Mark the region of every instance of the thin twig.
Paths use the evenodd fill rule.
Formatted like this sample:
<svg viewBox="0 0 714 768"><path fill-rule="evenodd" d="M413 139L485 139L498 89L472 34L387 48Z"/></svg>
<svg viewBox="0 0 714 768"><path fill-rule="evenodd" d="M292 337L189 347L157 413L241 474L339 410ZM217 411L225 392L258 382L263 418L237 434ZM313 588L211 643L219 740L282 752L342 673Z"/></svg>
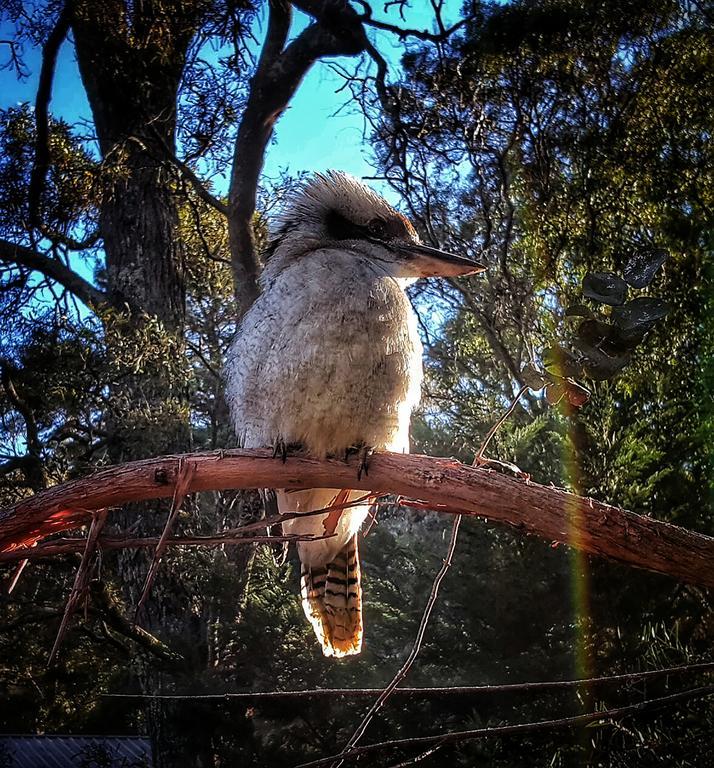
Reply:
<svg viewBox="0 0 714 768"><path fill-rule="evenodd" d="M352 750L363 735L373 718L384 705L399 684L406 676L417 658L430 617L436 601L441 583L451 564L457 541L459 528L461 521L461 515L456 515L453 521L450 541L444 561L433 582L430 595L423 613L419 628L412 648L407 658L402 666L372 705L353 734L343 748L339 755L334 758L333 768L338 768L343 762L342 758Z"/></svg>
<svg viewBox="0 0 714 768"><path fill-rule="evenodd" d="M521 398L529 388L526 384L520 388L520 389L508 408L493 426L492 426L484 439L474 460L473 467L483 463L489 463L484 458L484 453L489 443L497 431L514 410Z"/></svg>
<svg viewBox="0 0 714 768"><path fill-rule="evenodd" d="M282 542L319 541L334 537L325 535L319 536L307 534L238 536L220 534L213 536L171 537L165 540L165 546L237 546L256 543L270 544ZM0 553L0 563L39 559L83 551L87 539L67 537L51 540L43 544L37 544L30 550L23 549ZM161 537L102 537L97 540L97 548L102 550L154 548L158 545Z"/></svg>
<svg viewBox="0 0 714 768"><path fill-rule="evenodd" d="M143 608L158 570L159 564L167 546L167 541L173 529L184 499L191 486L191 482L196 471L196 463L180 458L179 462L171 508L162 533L156 548L146 579L142 594L136 609L135 618L135 623L138 623L138 619Z"/></svg>
<svg viewBox="0 0 714 768"><path fill-rule="evenodd" d="M307 512L283 513L267 517L258 521L223 531L215 536L205 537L172 537L167 539L167 545L207 546L226 544L240 544L254 542L270 543L284 541L313 540L332 538L328 536L301 536L297 535L281 536L264 535L247 537L242 534L271 527L296 518L302 518L324 514L336 509L344 509L360 505L369 500L377 501L389 495L385 493L369 493L342 504L336 504ZM83 549L85 539L61 539L49 541L43 544L36 543L0 552L0 562L13 562L26 558L33 559ZM102 539L99 544L109 549L126 548L134 548L157 545L159 541L157 537L136 538L129 537L125 539L113 538Z"/></svg>
<svg viewBox="0 0 714 768"><path fill-rule="evenodd" d="M81 562L77 570L74 583L67 602L62 620L46 666L51 666L56 656L72 615L87 585L89 568L96 546L97 539L106 521L107 515L107 510L99 510L94 513Z"/></svg>
<svg viewBox="0 0 714 768"><path fill-rule="evenodd" d="M405 768L408 766L413 765L430 756L442 748L443 745L439 744L432 747L412 758L400 762L388 767L391 768Z"/></svg>
<svg viewBox="0 0 714 768"><path fill-rule="evenodd" d="M370 492L353 500L342 503L327 506L319 509L302 512L288 512L266 517L257 522L251 523L232 529L228 530L224 533L233 535L250 531L261 529L282 523L297 518L303 519L307 517L328 513L335 510L344 509L360 505L369 500L373 500L372 503L389 495L388 493L374 493ZM291 493L288 489L287 494Z"/></svg>
<svg viewBox="0 0 714 768"><path fill-rule="evenodd" d="M444 42L452 35L467 24L471 19L471 17L463 19L444 31L437 34L422 30L410 28L404 28L379 20L366 17L362 19L364 24L396 35L402 41L410 37L425 41L435 43Z"/></svg>
<svg viewBox="0 0 714 768"><path fill-rule="evenodd" d="M11 594L14 590L18 583L21 576L29 562L29 558L25 557L19 564L11 580L7 590L7 594Z"/></svg>
<svg viewBox="0 0 714 768"><path fill-rule="evenodd" d="M161 134L153 124L151 126L152 134L159 144L164 153L166 160L173 165L178 172L186 179L190 182L194 190L200 199L226 217L229 213L228 206L212 194L204 183L197 175L190 166L178 158L176 154L166 142Z"/></svg>

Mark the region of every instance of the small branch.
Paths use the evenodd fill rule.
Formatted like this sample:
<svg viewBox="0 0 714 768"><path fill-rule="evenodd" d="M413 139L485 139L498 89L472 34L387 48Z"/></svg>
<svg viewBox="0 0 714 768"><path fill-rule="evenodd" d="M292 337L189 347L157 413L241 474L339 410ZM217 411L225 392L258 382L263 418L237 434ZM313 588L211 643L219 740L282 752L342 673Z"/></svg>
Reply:
<svg viewBox="0 0 714 768"><path fill-rule="evenodd" d="M498 334L497 330L477 303L469 289L459 281L450 279L449 284L458 291L471 311L477 319L481 326L493 351L497 355L507 371L519 385L523 385L521 372Z"/></svg>
<svg viewBox="0 0 714 768"><path fill-rule="evenodd" d="M10 361L0 358L0 380L10 403L13 407L22 417L25 423L26 442L28 451L27 455L20 457L14 457L0 466L0 477L19 468L23 472L26 482L33 491L38 492L47 487L47 478L41 455L43 445L39 436L39 430L33 410L17 391L13 379L15 368Z"/></svg>
<svg viewBox="0 0 714 768"><path fill-rule="evenodd" d="M70 620L78 603L88 584L89 567L96 548L97 539L106 521L107 510L100 510L94 513L82 559L76 574L75 579L54 644L49 657L47 667L51 666L55 658L67 629Z"/></svg>
<svg viewBox="0 0 714 768"><path fill-rule="evenodd" d="M298 534L245 536L245 534L255 530L261 530L275 526L292 519L315 516L360 505L366 502L373 503L389 494L367 494L341 504L335 504L307 512L277 514L236 528L225 530L213 536L172 537L165 540L166 546L236 546L259 543L268 544L285 542L318 541L333 538L335 534L314 535L310 534ZM60 538L41 543L34 542L29 549L25 546L0 553L0 563L40 559L84 550L87 538ZM97 544L97 549L109 549L156 548L160 541L159 537L99 537Z"/></svg>
<svg viewBox="0 0 714 768"><path fill-rule="evenodd" d="M138 623L138 619L143 609L158 569L162 556L166 549L169 537L173 529L175 522L191 483L196 467L192 462L180 458L179 462L171 508L162 533L154 553L141 596L137 605L134 623Z"/></svg>
<svg viewBox="0 0 714 768"><path fill-rule="evenodd" d="M319 541L333 536L318 536L306 534L239 536L220 534L212 536L177 537L165 539L166 546L210 547L215 546L239 546L249 544L271 544L284 542ZM83 551L86 544L86 538L67 538L52 539L43 544L37 544L29 549L18 549L7 552L0 552L0 563L35 560ZM100 537L97 542L97 549L102 550L156 548L160 540L159 537L136 538L132 537Z"/></svg>
<svg viewBox="0 0 714 768"><path fill-rule="evenodd" d="M363 23L374 28L394 34L402 41L410 37L427 42L437 43L444 42L456 32L471 21L474 17L467 17L461 20L450 27L438 33L433 33L426 30L419 30L411 28L406 28L390 23L375 19L366 13L362 18ZM364 7L369 8L365 2L359 2Z"/></svg>
<svg viewBox="0 0 714 768"><path fill-rule="evenodd" d="M461 742L482 738L499 737L569 728L594 722L618 719L629 715L660 708L691 699L708 697L714 694L714 685L708 685L612 709L604 710L563 718L453 732L413 738L398 739L357 747L344 757L345 760L352 760L367 755L395 749L417 748ZM335 755L301 764L295 768L318 768L329 764L339 756Z"/></svg>
<svg viewBox="0 0 714 768"><path fill-rule="evenodd" d="M13 407L22 417L26 426L26 439L29 456L36 458L39 457L42 445L39 439L39 433L37 423L33 411L25 401L19 395L14 384L12 374L15 367L7 360L0 358L0 378L7 397Z"/></svg>
<svg viewBox="0 0 714 768"><path fill-rule="evenodd" d="M8 62L0 64L0 69L14 69L18 79L25 79L31 74L23 62L19 52L20 46L16 40L10 39L0 39L0 45L7 45L10 51L10 58Z"/></svg>
<svg viewBox="0 0 714 768"><path fill-rule="evenodd" d="M20 562L8 586L7 590L7 594L11 594L14 590L18 583L24 571L29 563L29 558L23 558Z"/></svg>
<svg viewBox="0 0 714 768"><path fill-rule="evenodd" d="M199 198L225 216L229 216L229 208L211 193L203 182L196 174L191 167L179 159L169 146L157 128L152 124L151 126L152 132L155 138L164 152L166 160L174 166L179 173L189 181Z"/></svg>
<svg viewBox="0 0 714 768"><path fill-rule="evenodd" d="M144 629L133 624L124 614L118 602L110 593L102 581L95 580L89 586L93 605L98 613L109 628L134 642L142 648L164 662L173 665L179 664L185 660L182 655L172 650L156 637Z"/></svg>
<svg viewBox="0 0 714 768"><path fill-rule="evenodd" d="M31 171L28 196L30 226L38 227L40 220L40 207L43 188L50 161L49 134L49 103L51 99L52 85L58 52L69 30L71 15L70 4L66 3L62 8L57 21L43 47L42 60L35 105L36 138L34 163Z"/></svg>
<svg viewBox="0 0 714 768"><path fill-rule="evenodd" d="M414 663L420 651L426 629L437 598L441 583L451 565L458 537L458 533L462 516L457 514L453 520L451 536L446 556L439 571L434 579L429 597L423 613L414 643L406 660L387 686L381 692L339 754L332 768L339 768L343 762L342 758L346 757L354 748L366 731L371 721L388 700L399 684L407 675Z"/></svg>
<svg viewBox="0 0 714 768"><path fill-rule="evenodd" d="M59 244L71 251L81 251L86 250L96 245L101 238L101 232L97 229L91 232L80 241L63 233L57 231L42 223L38 223L37 226L42 236L49 240L54 244Z"/></svg>
<svg viewBox="0 0 714 768"><path fill-rule="evenodd" d="M97 307L107 302L107 298L105 294L75 272L58 261L27 247L0 238L0 261L11 263L33 270L39 271L47 278L55 281L72 293L90 308Z"/></svg>
<svg viewBox="0 0 714 768"><path fill-rule="evenodd" d="M39 457L29 454L21 456L13 456L0 464L0 477L4 477L7 475L19 470L23 472L27 478L28 472L31 472L37 464ZM33 487L34 484L25 479L24 483L29 487ZM40 488L34 488L36 493Z"/></svg>
<svg viewBox="0 0 714 768"><path fill-rule="evenodd" d="M269 450L254 451L234 450L189 453L182 458L197 464L189 492L249 488L284 488L339 487L399 495L417 500L438 512L473 516L508 524L526 534L535 534L550 542L565 543L579 550L666 575L691 584L714 588L714 538L552 487L547 487L486 469L468 467L455 460L404 454L376 453L370 460L369 475L358 479L356 459L349 463L335 459L322 460L293 455L284 463ZM55 533L85 524L93 510L172 495L180 456L166 456L101 469L90 476L61 484L0 510L0 551L14 550Z"/></svg>
<svg viewBox="0 0 714 768"><path fill-rule="evenodd" d="M476 465L483 459L484 453L488 445L495 434L500 427L507 419L514 410L521 398L529 388L525 385L523 385L507 409L504 413L490 429L483 441L475 458L474 465Z"/></svg>

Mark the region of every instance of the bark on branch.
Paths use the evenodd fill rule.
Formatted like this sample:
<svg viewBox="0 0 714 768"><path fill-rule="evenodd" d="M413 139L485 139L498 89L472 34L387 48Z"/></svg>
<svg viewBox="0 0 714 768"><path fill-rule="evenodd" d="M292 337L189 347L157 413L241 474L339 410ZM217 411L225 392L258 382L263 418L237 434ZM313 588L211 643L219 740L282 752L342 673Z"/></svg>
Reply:
<svg viewBox="0 0 714 768"><path fill-rule="evenodd" d="M232 450L160 457L107 468L88 477L58 485L0 511L0 551L8 551L36 542L49 534L86 524L93 510L114 507L131 502L173 496L180 461L196 464L188 492L213 490L274 487L292 489L315 487L351 488L399 494L425 503L419 504L440 512L482 517L507 524L529 534L569 545L586 553L604 557L704 587L714 587L714 538L557 489L510 477L484 468L471 468L453 460L414 455L383 453L373 456L368 474L358 481L356 463L291 456L284 464L269 451Z"/></svg>

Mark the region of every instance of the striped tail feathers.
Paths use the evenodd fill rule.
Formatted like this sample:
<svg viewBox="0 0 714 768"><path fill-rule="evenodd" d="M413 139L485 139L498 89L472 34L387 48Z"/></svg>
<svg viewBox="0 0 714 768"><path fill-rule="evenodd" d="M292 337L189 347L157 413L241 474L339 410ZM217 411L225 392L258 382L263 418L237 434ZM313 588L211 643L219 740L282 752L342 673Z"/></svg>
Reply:
<svg viewBox="0 0 714 768"><path fill-rule="evenodd" d="M301 593L303 609L320 643L325 656L341 657L361 652L362 634L361 576L358 555L357 535L354 535L329 564L323 567L317 567L301 563Z"/></svg>

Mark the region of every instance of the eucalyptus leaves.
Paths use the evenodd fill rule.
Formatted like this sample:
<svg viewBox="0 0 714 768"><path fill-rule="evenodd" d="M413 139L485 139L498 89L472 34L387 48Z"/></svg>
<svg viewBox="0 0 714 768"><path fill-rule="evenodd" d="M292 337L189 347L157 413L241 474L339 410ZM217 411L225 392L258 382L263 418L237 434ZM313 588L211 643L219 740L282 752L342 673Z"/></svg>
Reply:
<svg viewBox="0 0 714 768"><path fill-rule="evenodd" d="M642 296L629 299L630 290L647 288L669 255L661 249L643 249L635 252L626 262L621 276L612 272L590 272L584 276L582 288L583 296L589 303L574 304L564 309L564 321L577 323L576 331L569 333L562 344L556 343L541 353L541 368L529 363L522 370L524 384L534 391L545 389L545 396L549 403L556 404L566 397L571 406L580 407L589 399L590 392L577 380L584 379L603 381L613 378L629 364L635 350L655 324L668 313L668 305L662 298Z"/></svg>

